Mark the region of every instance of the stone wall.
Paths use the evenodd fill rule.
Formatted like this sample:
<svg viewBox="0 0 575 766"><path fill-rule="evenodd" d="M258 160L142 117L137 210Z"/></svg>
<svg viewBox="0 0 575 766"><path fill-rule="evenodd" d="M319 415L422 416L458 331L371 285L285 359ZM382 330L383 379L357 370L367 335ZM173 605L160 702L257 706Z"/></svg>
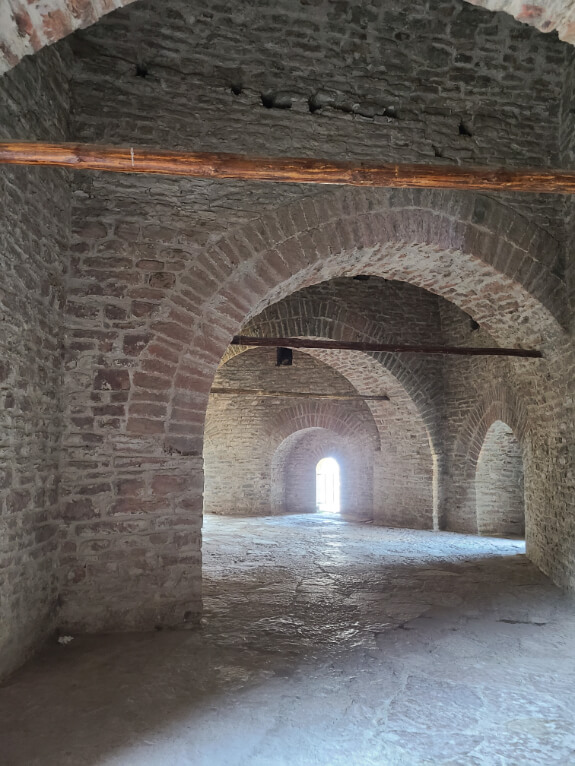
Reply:
<svg viewBox="0 0 575 766"><path fill-rule="evenodd" d="M524 536L525 529L524 484L521 448L511 429L500 421L495 421L488 431L478 460L476 472L476 500L479 534L501 536Z"/></svg>
<svg viewBox="0 0 575 766"><path fill-rule="evenodd" d="M10 69L23 57L39 50L42 46L53 44L76 29L88 26L117 7L129 4L135 0L85 0L81 3L70 0L30 0L26 3L16 0L9 0L0 9L1 32L0 37L0 74ZM542 5L524 4L514 0L465 0L471 3L493 11L505 11L521 21L535 26L544 33L557 30L561 39L571 43L575 41L573 32L574 18L572 5L564 0L548 0Z"/></svg>
<svg viewBox="0 0 575 766"><path fill-rule="evenodd" d="M53 627L57 616L58 582L58 499L61 415L63 273L70 226L70 197L67 175L62 171L13 168L0 172L0 598L0 675L17 665ZM24 63L0 80L0 140L19 139L61 141L66 139L69 108L66 72L70 66L65 47L57 51L53 48Z"/></svg>
<svg viewBox="0 0 575 766"><path fill-rule="evenodd" d="M275 512L310 512L315 510L315 465L328 449L337 447L343 475L342 511L350 516L373 517L373 463L375 451L379 449L378 431L369 408L364 401L279 398L211 394L206 417L204 454L205 476L204 511L232 515L265 515ZM276 349L253 349L230 359L221 367L214 381L214 387L333 394L358 394L357 389L331 367L307 354L294 352L292 366L276 366ZM312 472L300 483L300 469L310 465ZM306 438L297 442L297 448L291 437L305 432ZM285 449L288 438L291 449Z"/></svg>
<svg viewBox="0 0 575 766"><path fill-rule="evenodd" d="M492 421L502 419L517 433L524 455L528 555L561 586L575 583L573 492L573 357L569 329L570 220L563 199L552 195L482 195L420 190L361 190L76 173L70 179L73 201L66 288L65 379L60 390L58 294L68 223L66 178L58 172L11 170L1 174L7 188L2 253L17 302L9 306L10 376L4 388L8 471L3 490L5 527L15 532L8 553L10 571L11 627L12 647L28 623L50 625L56 593L54 520L58 501L51 479L60 460L62 531L60 625L77 630L129 629L195 623L200 612L203 423L214 376L232 335L242 327L256 333L276 328L331 337L542 347L545 359L521 361L368 357L357 368L346 356L313 355L357 386L363 381L384 383L397 416L368 407L382 449L372 467L375 496L389 504L373 510L380 523L415 523L425 515L428 526L478 530L472 489L481 445ZM549 166L570 157L571 88L559 75L569 58L565 46L511 20L451 1L413 4L275 3L243 4L171 1L165 4L137 2L70 40L74 52L70 139L191 149L354 159ZM65 137L66 89L58 82L62 50L20 65L6 80L9 103L2 129L7 137ZM349 307L343 311L341 296L314 285L369 274L393 283L385 300L378 302L369 281L361 300L348 283ZM304 289L317 290L307 302L282 301ZM411 478L401 472L408 455L418 467ZM61 397L65 435L58 451ZM274 318L267 310L276 304L287 312ZM38 602L24 595L46 588ZM32 394L12 407L26 386Z"/></svg>
<svg viewBox="0 0 575 766"><path fill-rule="evenodd" d="M160 146L164 148L310 156L344 159L542 167L557 164L559 115L562 83L557 74L564 66L567 47L502 15L493 15L457 2L363 4L261 2L256 5L225 3L215 9L210 2L173 0L167 3L140 2L114 13L73 39L78 63L75 72L75 135L79 140ZM193 236L198 246L227 227L302 192L298 187L248 184L156 180L152 201L147 199L148 179L91 178L94 192L128 208L131 198L151 224L157 220L158 202L177 197L182 215L194 204ZM505 202L545 227L562 228L557 199L546 195L500 195Z"/></svg>
<svg viewBox="0 0 575 766"><path fill-rule="evenodd" d="M569 52L563 74L563 89L561 107L560 136L560 166L571 170L575 169L575 52ZM564 217L567 236L564 259L564 268L571 306L575 305L575 260L573 256L573 244L575 240L575 202L572 196L564 198Z"/></svg>
<svg viewBox="0 0 575 766"><path fill-rule="evenodd" d="M440 448L439 441L443 387L441 361L437 358L412 355L372 354L320 351L312 353L342 373L358 391L366 393L387 393L390 402L367 402L378 429L380 447L374 456L373 518L379 524L428 528L433 527L434 503L432 482L433 456ZM297 292L255 317L242 332L272 337L313 336L339 340L441 344L443 340L440 324L440 305L454 323L468 324L469 319L452 305L429 293L400 282L389 282L372 277L368 280L336 279Z"/></svg>

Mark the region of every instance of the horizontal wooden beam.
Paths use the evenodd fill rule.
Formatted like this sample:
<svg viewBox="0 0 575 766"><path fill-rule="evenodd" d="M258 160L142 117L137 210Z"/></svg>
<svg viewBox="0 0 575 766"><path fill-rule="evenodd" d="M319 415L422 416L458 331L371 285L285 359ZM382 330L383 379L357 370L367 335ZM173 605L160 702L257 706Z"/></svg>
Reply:
<svg viewBox="0 0 575 766"><path fill-rule="evenodd" d="M259 347L278 347L318 349L345 350L368 352L412 353L439 355L481 356L501 356L531 358L543 358L542 351L529 349L490 347L492 348L475 347L423 346L418 345L390 344L348 341L318 340L299 338L284 338L241 336L234 336L230 344L237 345Z"/></svg>
<svg viewBox="0 0 575 766"><path fill-rule="evenodd" d="M228 388L226 387L213 387L210 392L211 394L224 395L265 397L280 398L295 398L341 400L350 400L389 401L389 395L338 394L334 394L311 392L304 392L270 391L258 389Z"/></svg>
<svg viewBox="0 0 575 766"><path fill-rule="evenodd" d="M388 163L382 164L341 162L322 159L245 156L232 154L171 151L88 144L62 144L19 142L0 143L0 164L54 166L84 170L173 175L213 179L234 179L282 183L329 184L372 187L431 188L571 194L575 194L575 172L553 169L501 169L447 165L401 164Z"/></svg>

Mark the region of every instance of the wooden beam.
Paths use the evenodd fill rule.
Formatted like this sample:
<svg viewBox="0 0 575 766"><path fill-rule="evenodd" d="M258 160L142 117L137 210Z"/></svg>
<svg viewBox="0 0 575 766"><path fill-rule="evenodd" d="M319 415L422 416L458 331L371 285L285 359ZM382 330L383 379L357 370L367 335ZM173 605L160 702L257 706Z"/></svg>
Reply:
<svg viewBox="0 0 575 766"><path fill-rule="evenodd" d="M234 179L283 183L328 184L375 187L428 188L528 192L562 194L575 194L575 172L556 169L501 169L445 165L403 164L387 163L383 164L342 162L321 159L264 157L217 153L170 151L88 144L64 144L17 142L0 143L0 164L54 166L84 170L173 175L215 179Z"/></svg>
<svg viewBox="0 0 575 766"><path fill-rule="evenodd" d="M417 353L424 354L443 355L480 356L503 356L527 358L542 358L543 354L539 350L494 347L488 348L476 347L422 346L416 345L392 344L346 341L318 340L299 338L284 338L241 336L234 336L230 344L237 345L259 347L283 347L317 349L348 350L366 352Z"/></svg>
<svg viewBox="0 0 575 766"><path fill-rule="evenodd" d="M334 394L310 392L305 392L269 391L257 389L229 388L225 387L213 387L209 393L219 395L250 396L280 398L304 398L338 400L350 400L389 401L389 396L385 395L339 394Z"/></svg>

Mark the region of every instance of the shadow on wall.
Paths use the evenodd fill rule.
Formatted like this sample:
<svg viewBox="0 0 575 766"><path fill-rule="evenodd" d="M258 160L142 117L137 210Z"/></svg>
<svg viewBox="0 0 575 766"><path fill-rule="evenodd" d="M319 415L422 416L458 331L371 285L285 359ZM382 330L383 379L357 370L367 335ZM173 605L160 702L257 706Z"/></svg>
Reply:
<svg viewBox="0 0 575 766"><path fill-rule="evenodd" d="M477 463L475 480L476 492L477 525L479 534L495 536L514 536L525 537L524 473L521 447L511 428L498 419L492 424L487 433Z"/></svg>

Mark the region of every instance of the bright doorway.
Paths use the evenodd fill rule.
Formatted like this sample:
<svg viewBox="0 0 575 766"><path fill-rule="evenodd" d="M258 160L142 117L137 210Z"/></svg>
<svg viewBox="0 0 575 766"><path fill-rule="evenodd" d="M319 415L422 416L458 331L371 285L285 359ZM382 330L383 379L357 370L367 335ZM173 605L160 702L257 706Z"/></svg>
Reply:
<svg viewBox="0 0 575 766"><path fill-rule="evenodd" d="M316 509L321 512L336 513L340 512L340 471L338 462L333 457L327 457L320 460L316 467Z"/></svg>

